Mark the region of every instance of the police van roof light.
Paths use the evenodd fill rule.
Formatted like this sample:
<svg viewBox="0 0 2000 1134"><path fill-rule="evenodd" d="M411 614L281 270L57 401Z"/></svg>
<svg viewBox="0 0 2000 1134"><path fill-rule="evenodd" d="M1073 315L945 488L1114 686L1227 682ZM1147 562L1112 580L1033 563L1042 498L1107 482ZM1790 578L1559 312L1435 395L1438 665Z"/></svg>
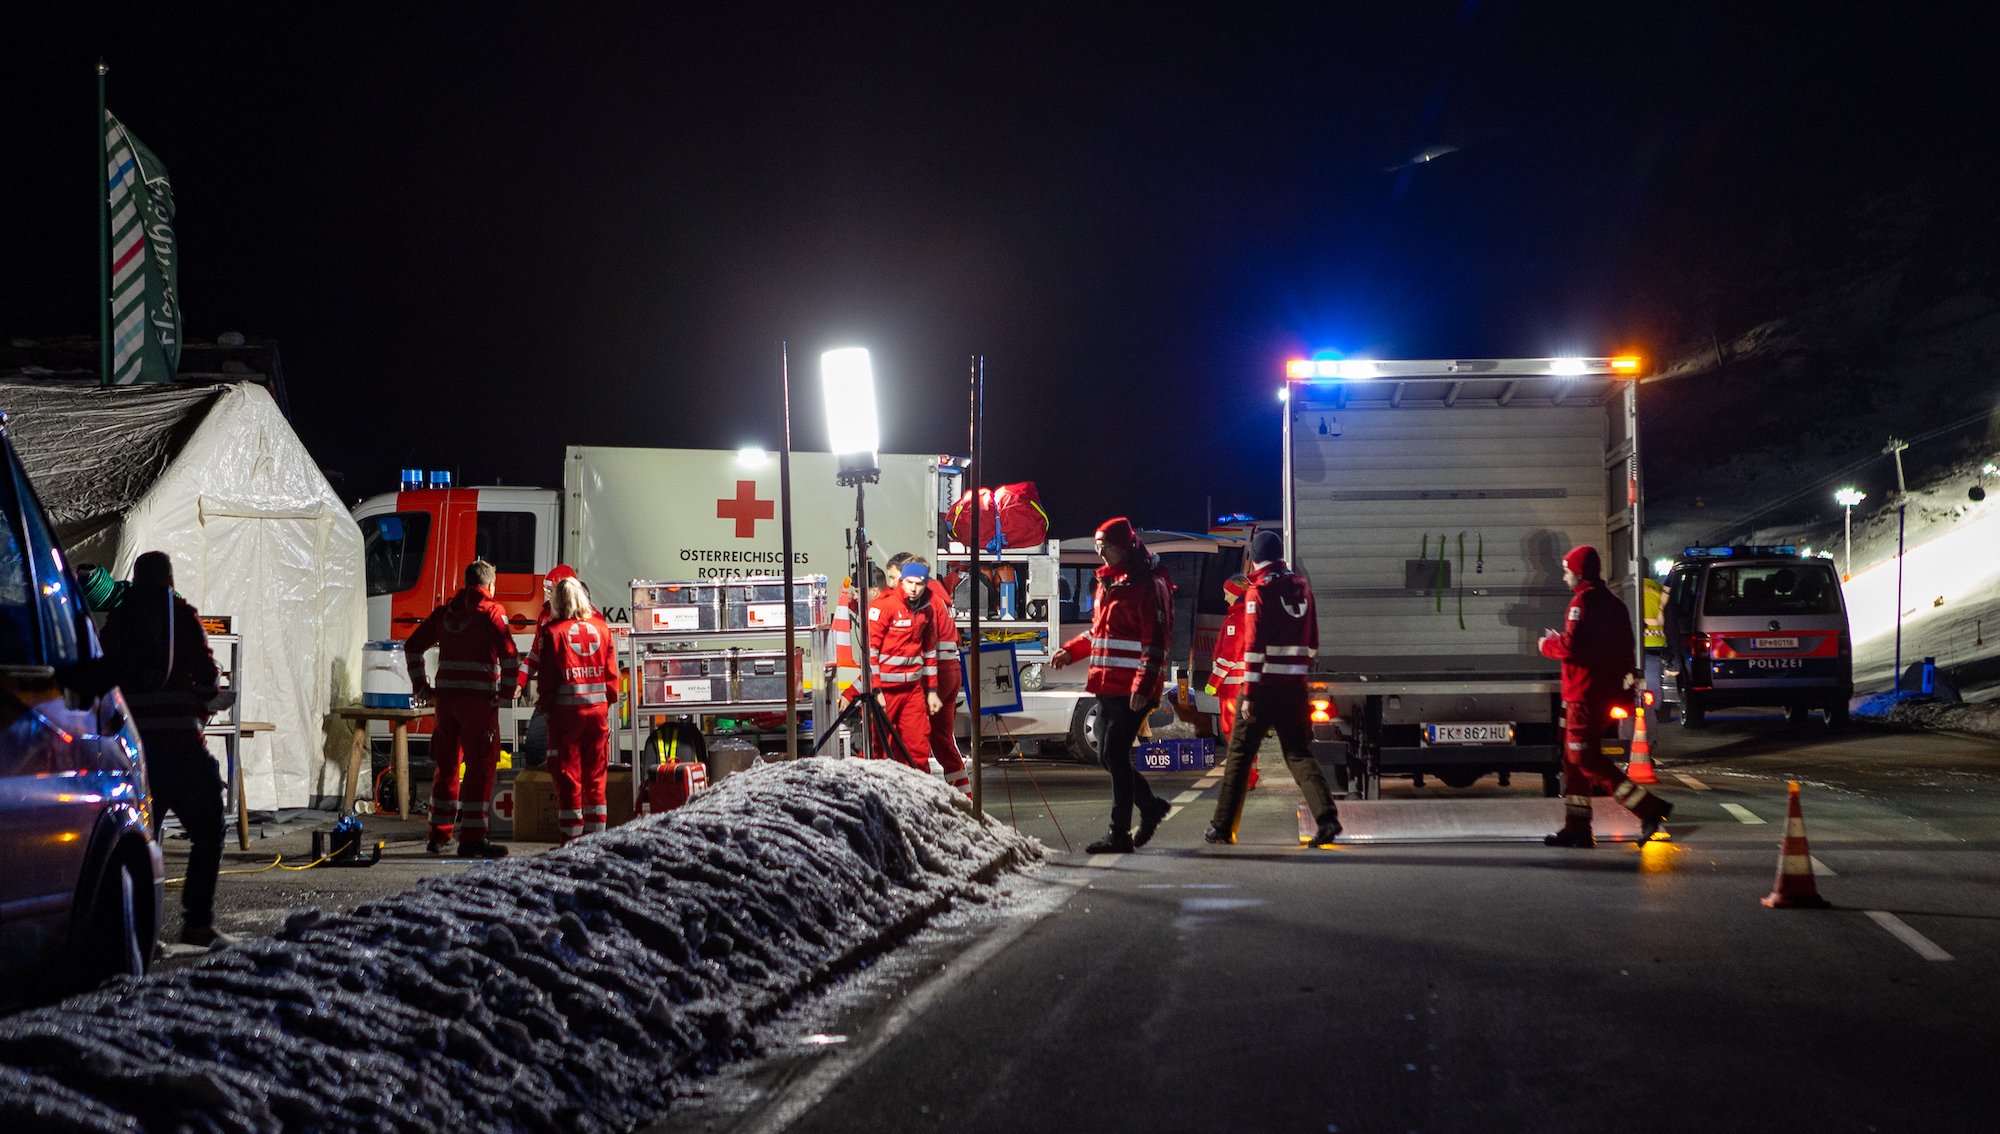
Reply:
<svg viewBox="0 0 2000 1134"><path fill-rule="evenodd" d="M1712 547L1689 546L1684 549L1684 559L1706 559L1740 557L1800 557L1797 545L1737 545Z"/></svg>

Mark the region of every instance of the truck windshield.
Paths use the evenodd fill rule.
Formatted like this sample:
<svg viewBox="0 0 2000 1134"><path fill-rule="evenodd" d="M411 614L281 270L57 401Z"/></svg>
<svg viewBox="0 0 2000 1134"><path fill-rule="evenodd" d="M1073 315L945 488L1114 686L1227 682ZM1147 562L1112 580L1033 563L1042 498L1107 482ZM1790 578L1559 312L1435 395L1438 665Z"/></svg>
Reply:
<svg viewBox="0 0 2000 1134"><path fill-rule="evenodd" d="M1793 563L1714 566L1709 569L1703 606L1704 614L1720 616L1771 616L1839 613L1838 594L1831 567L1825 563L1804 561Z"/></svg>
<svg viewBox="0 0 2000 1134"><path fill-rule="evenodd" d="M368 596L392 595L417 586L421 578L431 518L426 512L400 512L371 517L361 522L364 536L364 555L366 590Z"/></svg>

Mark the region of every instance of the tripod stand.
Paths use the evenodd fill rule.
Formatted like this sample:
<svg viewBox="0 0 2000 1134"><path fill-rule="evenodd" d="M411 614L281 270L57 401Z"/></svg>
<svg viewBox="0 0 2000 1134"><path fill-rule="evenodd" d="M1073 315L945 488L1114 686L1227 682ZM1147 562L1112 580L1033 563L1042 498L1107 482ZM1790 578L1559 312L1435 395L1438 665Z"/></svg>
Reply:
<svg viewBox="0 0 2000 1134"><path fill-rule="evenodd" d="M841 711L815 743L811 755L818 755L843 724L855 724L859 719L865 706L868 718L867 726L878 730L878 735L887 738L895 756L907 765L911 763L910 756L899 735L891 729L887 716L880 703L872 696L859 696Z"/></svg>

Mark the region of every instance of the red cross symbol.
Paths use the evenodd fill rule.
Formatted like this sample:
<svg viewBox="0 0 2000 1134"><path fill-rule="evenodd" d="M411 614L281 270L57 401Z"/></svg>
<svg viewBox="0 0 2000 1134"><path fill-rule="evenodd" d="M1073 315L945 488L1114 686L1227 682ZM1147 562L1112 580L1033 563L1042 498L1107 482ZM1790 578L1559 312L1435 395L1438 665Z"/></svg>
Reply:
<svg viewBox="0 0 2000 1134"><path fill-rule="evenodd" d="M571 650L577 657L586 658L594 656L600 647L600 636L589 623L579 622L572 626L567 636Z"/></svg>
<svg viewBox="0 0 2000 1134"><path fill-rule="evenodd" d="M755 480L737 480L736 485L736 495L732 498L718 498L716 516L721 519L733 519L735 523L735 537L744 539L755 538L754 524L758 519L772 519L775 514L775 502L757 499Z"/></svg>
<svg viewBox="0 0 2000 1134"><path fill-rule="evenodd" d="M514 814L514 791L510 788L501 790L495 794L492 805L494 811L502 818L512 821Z"/></svg>

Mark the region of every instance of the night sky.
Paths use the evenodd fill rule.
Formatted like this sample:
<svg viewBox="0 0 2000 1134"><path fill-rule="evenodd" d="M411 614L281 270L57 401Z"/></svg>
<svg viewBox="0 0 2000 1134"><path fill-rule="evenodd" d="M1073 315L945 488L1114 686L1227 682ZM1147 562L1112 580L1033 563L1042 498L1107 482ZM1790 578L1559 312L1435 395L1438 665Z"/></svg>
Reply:
<svg viewBox="0 0 2000 1134"><path fill-rule="evenodd" d="M968 358L985 355L989 483L1035 479L1063 536L1122 511L1151 526L1196 527L1207 510L1277 513L1278 380L1283 359L1320 348L1391 357L1679 352L1705 324L1700 294L1775 222L1995 146L1987 62L1972 17L1908 17L1900 6L1700 2L1677 4L1480 4L1135 6L537 5L34 5L6 20L3 332L26 338L95 333L94 61L110 61L109 105L172 172L188 336L235 331L278 341L298 431L350 501L391 488L398 465L455 468L466 483L557 483L568 443L717 447L779 442L779 342L792 348L796 448L824 447L816 357L831 345L868 345L876 356L885 452L964 451Z"/></svg>

